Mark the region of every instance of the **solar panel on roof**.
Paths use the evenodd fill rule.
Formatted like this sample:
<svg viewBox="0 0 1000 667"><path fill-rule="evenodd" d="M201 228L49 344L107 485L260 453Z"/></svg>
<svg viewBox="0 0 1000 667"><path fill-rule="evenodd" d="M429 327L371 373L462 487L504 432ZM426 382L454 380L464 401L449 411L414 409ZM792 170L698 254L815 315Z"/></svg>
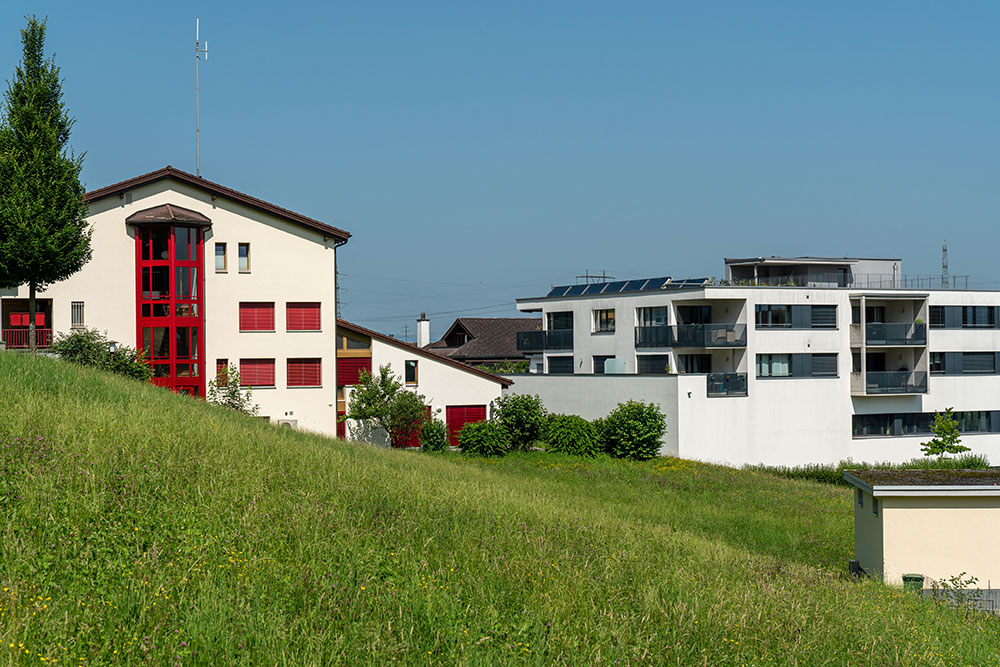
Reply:
<svg viewBox="0 0 1000 667"><path fill-rule="evenodd" d="M556 297L563 296L569 288L568 286L554 286L546 296L546 298Z"/></svg>
<svg viewBox="0 0 1000 667"><path fill-rule="evenodd" d="M564 296L577 296L582 294L586 289L589 285L574 285L569 287Z"/></svg>
<svg viewBox="0 0 1000 667"><path fill-rule="evenodd" d="M652 290L657 290L662 288L663 286L671 281L671 277L659 277L657 278L652 278L648 280L646 285L643 291Z"/></svg>
<svg viewBox="0 0 1000 667"><path fill-rule="evenodd" d="M586 285L583 294L588 295L594 295L602 293L603 289L607 283L594 283Z"/></svg>
<svg viewBox="0 0 1000 667"><path fill-rule="evenodd" d="M608 283L604 291L603 292L604 294L619 293L628 281L617 281L615 282Z"/></svg>
<svg viewBox="0 0 1000 667"><path fill-rule="evenodd" d="M623 292L632 292L641 291L646 283L648 279L640 279L636 280L630 280L626 282L626 284L621 291Z"/></svg>

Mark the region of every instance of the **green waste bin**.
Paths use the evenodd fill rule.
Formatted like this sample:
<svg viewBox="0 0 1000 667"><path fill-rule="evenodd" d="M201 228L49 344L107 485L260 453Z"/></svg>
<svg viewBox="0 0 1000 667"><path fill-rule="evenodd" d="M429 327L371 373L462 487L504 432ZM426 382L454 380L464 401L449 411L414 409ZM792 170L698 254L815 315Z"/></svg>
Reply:
<svg viewBox="0 0 1000 667"><path fill-rule="evenodd" d="M920 574L914 574L905 574L902 576L903 584L904 591L912 591L919 594L923 590L924 576Z"/></svg>

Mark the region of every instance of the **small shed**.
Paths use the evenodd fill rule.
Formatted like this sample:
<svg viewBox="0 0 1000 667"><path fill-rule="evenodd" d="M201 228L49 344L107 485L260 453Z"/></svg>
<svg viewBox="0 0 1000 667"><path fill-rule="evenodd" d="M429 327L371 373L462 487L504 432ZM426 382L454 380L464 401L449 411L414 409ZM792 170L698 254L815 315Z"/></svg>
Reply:
<svg viewBox="0 0 1000 667"><path fill-rule="evenodd" d="M855 557L864 573L900 586L904 574L912 573L924 575L926 587L933 580L945 580L965 572L965 578L976 577L980 588L991 588L993 582L1000 582L1000 469L980 470L856 470L844 472L844 478L854 489Z"/></svg>

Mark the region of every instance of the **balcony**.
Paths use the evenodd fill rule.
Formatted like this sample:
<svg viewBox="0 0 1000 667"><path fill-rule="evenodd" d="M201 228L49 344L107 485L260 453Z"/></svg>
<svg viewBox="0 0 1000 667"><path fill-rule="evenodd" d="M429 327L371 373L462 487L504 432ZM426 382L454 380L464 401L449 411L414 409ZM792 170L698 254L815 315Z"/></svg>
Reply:
<svg viewBox="0 0 1000 667"><path fill-rule="evenodd" d="M748 395L747 373L712 373L707 375L707 397L744 397Z"/></svg>
<svg viewBox="0 0 1000 667"><path fill-rule="evenodd" d="M866 372L863 390L860 385L861 373L852 373L852 393L866 395L920 394L927 393L927 373L923 371L898 371L894 372Z"/></svg>
<svg viewBox="0 0 1000 667"><path fill-rule="evenodd" d="M656 325L654 326L639 326L635 327L635 347L639 348L658 347L671 347L673 338L671 330L673 327L662 325Z"/></svg>
<svg viewBox="0 0 1000 667"><path fill-rule="evenodd" d="M517 333L517 350L521 352L538 352L552 350L573 350L573 329L560 330L526 331Z"/></svg>
<svg viewBox="0 0 1000 667"><path fill-rule="evenodd" d="M865 341L867 345L901 346L918 345L927 345L926 327L925 323L866 323L865 328Z"/></svg>
<svg viewBox="0 0 1000 667"><path fill-rule="evenodd" d="M729 324L700 324L670 326L670 347L698 347L702 348L717 347L746 347L746 324L731 323Z"/></svg>
<svg viewBox="0 0 1000 667"><path fill-rule="evenodd" d="M22 329L6 329L2 330L2 339L7 348L27 348L29 345L29 331L26 327ZM36 328L36 348L48 348L52 342L53 329Z"/></svg>

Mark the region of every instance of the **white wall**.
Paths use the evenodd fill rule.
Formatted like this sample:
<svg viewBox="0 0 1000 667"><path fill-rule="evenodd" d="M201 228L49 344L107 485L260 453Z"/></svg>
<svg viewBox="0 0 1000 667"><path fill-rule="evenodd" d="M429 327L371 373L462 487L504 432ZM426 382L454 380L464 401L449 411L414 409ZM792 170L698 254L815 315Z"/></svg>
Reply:
<svg viewBox="0 0 1000 667"><path fill-rule="evenodd" d="M502 383L455 366L417 353L403 344L398 346L376 339L372 339L372 372L376 374L381 366L388 364L396 377L401 381L405 378L405 361L417 360L417 384L407 385L408 389L423 395L427 404L431 407L433 415L443 421L446 419L446 407L451 406L484 405L487 409L487 416L491 416L494 403L502 394ZM351 420L346 425L347 438L354 438L379 444L387 444L383 433L369 433ZM350 398L350 392L345 398Z"/></svg>

